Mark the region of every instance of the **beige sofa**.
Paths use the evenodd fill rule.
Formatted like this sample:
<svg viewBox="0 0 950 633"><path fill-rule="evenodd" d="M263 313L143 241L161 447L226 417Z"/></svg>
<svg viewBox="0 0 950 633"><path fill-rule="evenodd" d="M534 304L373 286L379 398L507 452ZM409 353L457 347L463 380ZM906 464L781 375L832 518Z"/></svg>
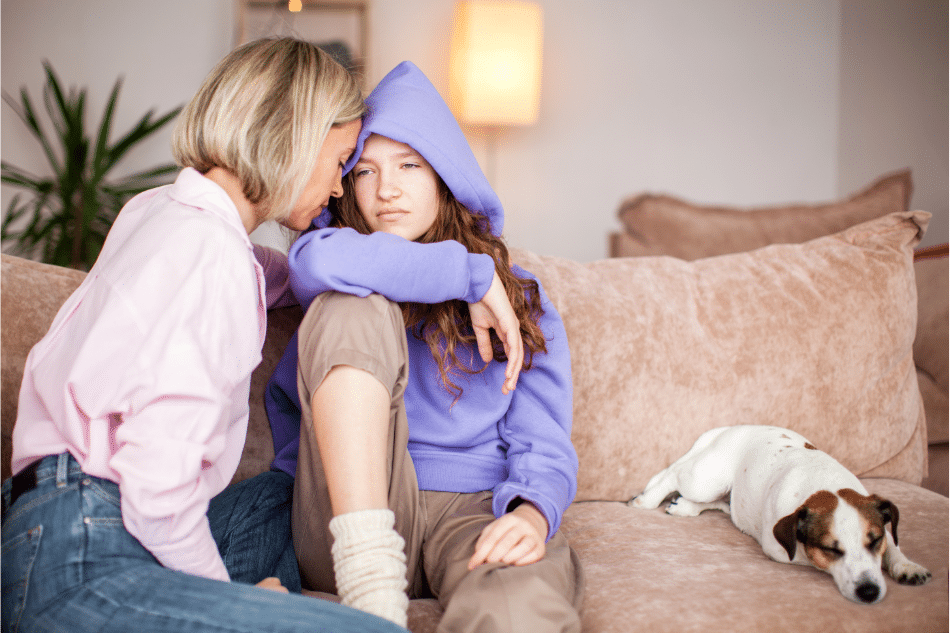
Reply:
<svg viewBox="0 0 950 633"><path fill-rule="evenodd" d="M850 196L831 202L748 208L696 204L671 195L646 193L630 197L621 203L618 213L621 229L609 235L611 257L671 256L690 261L702 258L747 251L778 243L802 243L890 213L909 210L913 189L911 171L904 170L883 175ZM917 293L918 315L914 354L918 383L924 402L927 422L929 471L924 478L923 486L948 496L948 249L945 243L916 251L914 265Z"/></svg>
<svg viewBox="0 0 950 633"><path fill-rule="evenodd" d="M690 262L668 257L615 258L585 264L516 250L514 260L537 274L563 318L572 349L575 401L574 439L580 461L578 497L566 513L562 527L584 564L587 581L582 625L587 632L669 631L922 632L948 630L948 498L919 486L926 468L926 425L912 357L915 317L912 251L927 220L926 213L893 214L827 238ZM711 511L692 519L625 506L653 474L684 452L701 432L718 425L768 423L794 428L863 476L869 490L892 500L900 509L899 542L907 556L932 570L934 580L921 587L901 586L888 578L886 598L877 606L861 606L840 596L830 576L812 568L780 564L768 559L754 540L735 529L725 514ZM32 344L45 332L56 310L82 278L82 273L2 256L2 394L3 476L9 475L10 437L24 358ZM301 316L298 308L271 311L263 361L253 380L249 435L237 480L267 468L273 452L261 396L264 384ZM410 628L417 633L433 631L440 615L437 601L422 599L410 603Z"/></svg>

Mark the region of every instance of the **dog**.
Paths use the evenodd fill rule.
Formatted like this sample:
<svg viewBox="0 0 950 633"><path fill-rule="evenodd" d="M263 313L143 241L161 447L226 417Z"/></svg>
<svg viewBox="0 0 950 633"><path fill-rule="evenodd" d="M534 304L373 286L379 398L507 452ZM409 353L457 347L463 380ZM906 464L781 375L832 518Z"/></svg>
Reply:
<svg viewBox="0 0 950 633"><path fill-rule="evenodd" d="M702 434L686 454L651 479L643 492L628 502L629 507L655 509L675 492L680 494L666 510L671 515L696 516L705 510L715 509L730 513L735 527L757 539L766 555L779 562L813 566L832 575L841 594L856 603L871 604L881 601L886 592L882 569L901 584L922 585L931 579L930 571L908 559L897 546L898 507L891 502L868 493L857 477L829 455L819 450L799 434L780 427L741 425L717 428Z"/></svg>

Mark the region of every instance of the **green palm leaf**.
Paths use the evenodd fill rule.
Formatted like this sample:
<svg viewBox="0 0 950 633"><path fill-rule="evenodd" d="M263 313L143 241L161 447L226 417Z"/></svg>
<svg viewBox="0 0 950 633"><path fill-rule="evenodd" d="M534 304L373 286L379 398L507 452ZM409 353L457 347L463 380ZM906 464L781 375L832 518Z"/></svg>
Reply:
<svg viewBox="0 0 950 633"><path fill-rule="evenodd" d="M112 126L122 83L121 77L115 82L97 126L94 140L87 132L85 122L86 89L64 89L51 65L43 62L46 80L43 90L43 103L53 134L46 133L27 90L21 89L19 102L4 91L3 100L23 122L41 147L50 171L50 175L36 176L6 161L0 165L0 179L5 184L21 189L27 196L17 195L11 200L0 228L0 241L5 249L26 256L40 256L45 262L85 269L92 266L119 211L130 198L145 190L169 181L179 168L170 163L148 168L120 177L110 177L110 173L131 149L169 123L180 113L180 106L156 118L154 110L149 111L115 142L110 142Z"/></svg>

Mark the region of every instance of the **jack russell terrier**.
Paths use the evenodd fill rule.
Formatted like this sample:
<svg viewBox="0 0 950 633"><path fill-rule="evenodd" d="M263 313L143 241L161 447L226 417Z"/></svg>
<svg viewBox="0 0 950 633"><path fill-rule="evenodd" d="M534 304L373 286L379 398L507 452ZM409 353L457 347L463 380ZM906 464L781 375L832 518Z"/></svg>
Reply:
<svg viewBox="0 0 950 633"><path fill-rule="evenodd" d="M831 574L843 596L855 602L871 604L883 599L886 589L881 568L901 584L920 585L930 581L931 572L906 558L897 546L898 509L894 504L868 492L854 474L795 432L777 427L742 425L713 429L703 434L685 455L652 478L643 492L627 503L634 508L655 509L675 491L682 495L666 509L670 515L695 516L705 510L716 509L729 513L736 527L757 539L766 555L778 562L812 565ZM892 534L884 528L890 522Z"/></svg>

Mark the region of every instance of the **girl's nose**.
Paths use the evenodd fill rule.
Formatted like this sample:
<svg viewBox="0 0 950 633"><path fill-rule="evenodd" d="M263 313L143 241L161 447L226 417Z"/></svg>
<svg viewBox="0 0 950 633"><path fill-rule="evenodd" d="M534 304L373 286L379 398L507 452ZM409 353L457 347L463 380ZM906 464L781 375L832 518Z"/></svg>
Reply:
<svg viewBox="0 0 950 633"><path fill-rule="evenodd" d="M379 181L378 196L383 200L390 200L399 196L400 195L400 191L396 182L390 177L381 177Z"/></svg>

